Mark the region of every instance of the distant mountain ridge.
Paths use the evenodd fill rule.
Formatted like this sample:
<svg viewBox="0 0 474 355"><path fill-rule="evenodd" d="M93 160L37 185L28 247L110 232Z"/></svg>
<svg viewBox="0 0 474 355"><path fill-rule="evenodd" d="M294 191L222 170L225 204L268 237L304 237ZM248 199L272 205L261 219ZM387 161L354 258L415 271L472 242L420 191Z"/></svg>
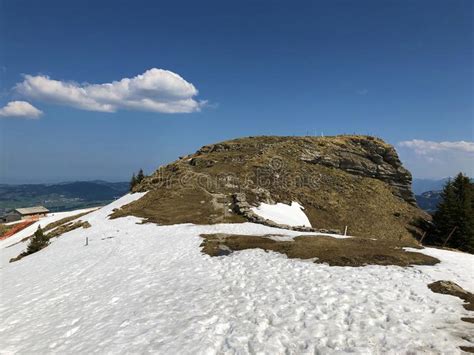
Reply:
<svg viewBox="0 0 474 355"><path fill-rule="evenodd" d="M414 178L412 182L412 189L414 194L416 195L420 195L426 192L431 191L437 191L442 190L444 186L449 179L449 177L445 177L447 178L437 179L422 179Z"/></svg>
<svg viewBox="0 0 474 355"><path fill-rule="evenodd" d="M438 205L441 200L441 190L436 190L438 191L426 191L419 195L416 195L416 198L418 206L424 210L430 213L432 213L436 212L437 208Z"/></svg>
<svg viewBox="0 0 474 355"><path fill-rule="evenodd" d="M0 214L4 214L11 209L39 205L43 205L52 211L63 211L99 205L108 203L122 196L129 191L129 182L110 182L99 180L93 181L83 181L67 182L52 184L24 184L18 185L4 184L0 184Z"/></svg>
<svg viewBox="0 0 474 355"><path fill-rule="evenodd" d="M428 212L432 214L436 211L438 205L441 200L441 192L446 184L450 177L437 180L431 179L413 179L412 185L412 189L415 195L416 200L419 207Z"/></svg>

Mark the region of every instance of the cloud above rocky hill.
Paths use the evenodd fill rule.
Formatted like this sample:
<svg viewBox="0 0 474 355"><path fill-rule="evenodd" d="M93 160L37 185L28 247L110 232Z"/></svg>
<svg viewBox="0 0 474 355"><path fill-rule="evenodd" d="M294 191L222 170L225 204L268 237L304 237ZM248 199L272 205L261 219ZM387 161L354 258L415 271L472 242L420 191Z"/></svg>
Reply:
<svg viewBox="0 0 474 355"><path fill-rule="evenodd" d="M95 84L56 80L44 75L24 75L24 80L15 86L16 93L30 99L72 107L83 110L105 112L115 112L122 109L154 112L161 113L188 113L200 111L207 101L199 101L194 98L198 95L198 90L190 83L174 72L161 69L153 68L132 78L124 78L108 83Z"/></svg>
<svg viewBox="0 0 474 355"><path fill-rule="evenodd" d="M468 141L446 141L438 142L419 139L403 141L398 143L398 150L403 161L415 176L422 178L436 178L452 176L461 171L471 176L474 176L474 168L472 162L474 155L474 142Z"/></svg>
<svg viewBox="0 0 474 355"><path fill-rule="evenodd" d="M400 142L399 145L403 147L407 147L412 149L419 154L426 155L434 152L447 151L455 151L469 153L474 153L474 142L462 141L448 141L438 142L415 139L413 140Z"/></svg>

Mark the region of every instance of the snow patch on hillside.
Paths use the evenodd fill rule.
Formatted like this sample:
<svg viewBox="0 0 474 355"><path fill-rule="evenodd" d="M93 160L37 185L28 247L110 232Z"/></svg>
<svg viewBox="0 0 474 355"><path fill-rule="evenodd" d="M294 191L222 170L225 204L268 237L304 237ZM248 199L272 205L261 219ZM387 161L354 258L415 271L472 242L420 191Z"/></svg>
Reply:
<svg viewBox="0 0 474 355"><path fill-rule="evenodd" d="M283 204L285 203L270 204L262 203L257 207L250 208L254 213L263 218L268 219L279 224L282 224L292 226L300 226L311 227L310 221L306 215L303 211L304 207L297 202L292 202L291 205Z"/></svg>
<svg viewBox="0 0 474 355"><path fill-rule="evenodd" d="M435 280L449 280L455 282L465 289L474 293L474 255L466 253L439 249L435 248L425 248L420 250L412 248L405 248L405 250L415 252L423 253L436 258L441 261L436 267L420 266L415 266L415 268L420 270L429 275Z"/></svg>
<svg viewBox="0 0 474 355"><path fill-rule="evenodd" d="M43 228L49 224L64 218L69 217L96 209L97 208L88 208L73 211L49 213L46 216L41 218L36 222L24 229L16 233L10 237L0 241L0 268L8 264L10 259L17 256L27 248L28 241L20 242L24 238L33 235L40 225Z"/></svg>
<svg viewBox="0 0 474 355"><path fill-rule="evenodd" d="M214 225L210 226L186 224L167 226L144 224L136 217L127 217L110 220L107 216L115 209L138 198L141 194L132 194L82 218L91 224L90 228L71 231L54 240L50 246L17 262L6 265L0 271L1 288L0 309L0 353L160 353L165 354L268 353L318 353L331 354L352 352L358 354L397 353L460 353L458 345L470 345L467 339L472 340L472 325L459 320L468 314L459 298L432 293L426 285L440 278L460 282L467 290L474 291L471 269L474 257L466 254L426 249L421 252L433 253L443 261L438 265L402 268L395 266L333 267L288 258L284 255L257 249L234 252L231 256L211 257L200 251L201 233L276 234L290 237L304 234L250 223ZM90 245L83 246L87 236Z"/></svg>

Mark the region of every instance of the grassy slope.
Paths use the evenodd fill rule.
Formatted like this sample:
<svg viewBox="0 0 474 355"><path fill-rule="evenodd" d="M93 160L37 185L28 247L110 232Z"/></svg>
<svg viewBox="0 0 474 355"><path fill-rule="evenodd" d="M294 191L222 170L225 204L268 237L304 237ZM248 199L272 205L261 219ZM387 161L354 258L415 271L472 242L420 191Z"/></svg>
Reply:
<svg viewBox="0 0 474 355"><path fill-rule="evenodd" d="M276 241L264 236L257 236L222 234L203 234L204 241L201 245L203 252L211 256L222 256L222 250L235 251L258 248L285 254L290 258L307 259L314 259L318 263L325 263L334 266L392 265L405 266L414 265L434 265L440 260L421 253L409 252L388 241L373 240L368 238L348 238L342 239L325 236L303 236L295 237L293 241Z"/></svg>
<svg viewBox="0 0 474 355"><path fill-rule="evenodd" d="M266 137L246 138L220 143L218 149L204 147L200 152L183 158L159 170L145 180L136 190L142 191L151 190L143 198L116 212L115 217L131 214L162 224L182 223L186 222L200 224L224 222L241 222L243 218L229 212L232 193L245 192L248 201L255 204L259 202L285 202L298 201L303 205L313 228L342 229L347 225L351 235L389 239L399 241L406 245L414 245L411 222L418 218L429 218L423 211L394 195L392 187L381 180L355 175L336 168L304 162L300 158L307 149L316 149L324 154L351 148L356 155L361 147L348 145L354 137L337 137ZM381 146L387 146L383 141L378 141Z"/></svg>

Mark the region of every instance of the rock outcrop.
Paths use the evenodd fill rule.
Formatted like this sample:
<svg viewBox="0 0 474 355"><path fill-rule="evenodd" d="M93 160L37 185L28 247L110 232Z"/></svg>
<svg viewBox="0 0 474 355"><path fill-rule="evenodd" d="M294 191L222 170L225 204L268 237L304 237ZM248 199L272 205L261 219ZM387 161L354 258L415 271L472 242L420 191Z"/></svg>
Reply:
<svg viewBox="0 0 474 355"><path fill-rule="evenodd" d="M465 302L464 306L467 310L474 311L474 294L470 292L465 290L457 284L451 281L443 280L439 280L428 285L432 292L449 295L457 297L461 299ZM472 317L471 320L472 323Z"/></svg>
<svg viewBox="0 0 474 355"><path fill-rule="evenodd" d="M306 150L301 156L301 160L309 163L318 164L339 169L352 174L378 179L388 183L394 189L394 193L408 202L412 204L416 204L415 198L411 189L412 177L410 172L404 168L394 148L381 142L381 141L371 137L360 138L355 137L348 140L344 149L336 150Z"/></svg>
<svg viewBox="0 0 474 355"><path fill-rule="evenodd" d="M335 232L348 226L349 234L355 235L394 239L410 245L416 244L412 236L417 230L412 223L419 219L429 220L429 216L418 208L411 190L411 175L402 165L394 148L377 138L365 136L307 137L264 137L242 138L205 146L196 152L158 169L155 173L145 178L133 191L150 191L145 197L125 208L115 215L131 214L159 223L212 223L249 221L281 227L252 213L251 207L264 202L271 204L279 202L289 204L294 200L305 207L305 212L314 229Z"/></svg>

